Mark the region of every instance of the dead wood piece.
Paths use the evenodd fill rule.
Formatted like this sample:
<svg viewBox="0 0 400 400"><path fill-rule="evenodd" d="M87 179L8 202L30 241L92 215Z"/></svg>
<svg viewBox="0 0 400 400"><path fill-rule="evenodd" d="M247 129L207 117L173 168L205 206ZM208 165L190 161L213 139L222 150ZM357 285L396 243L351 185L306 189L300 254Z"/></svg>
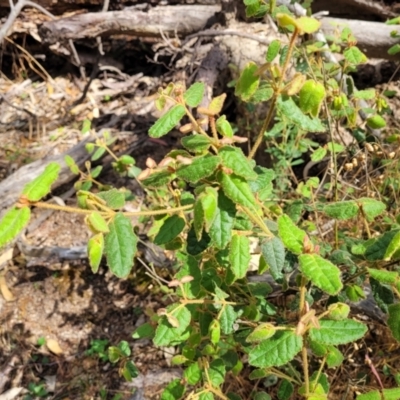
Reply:
<svg viewBox="0 0 400 400"><path fill-rule="evenodd" d="M396 26L390 25L386 25L385 23L377 22L342 19L328 18L324 18L321 20L322 24L322 29L325 34L332 35L346 27L350 28L357 40L357 46L370 58L381 58L386 59L399 60L399 55L390 56L387 52L390 47L396 44L400 43L400 40L390 36L391 32L397 30L400 34L400 29L396 29Z"/></svg>
<svg viewBox="0 0 400 400"><path fill-rule="evenodd" d="M161 32L170 35L187 35L198 31L202 29L210 18L222 9L219 5L209 6L190 5L192 6L173 6L155 7L146 12L141 11L136 8L127 8L122 11L103 12L95 13L88 13L46 22L39 29L39 34L45 43L50 44L67 40L72 40L119 34L129 35L139 37L161 37Z"/></svg>

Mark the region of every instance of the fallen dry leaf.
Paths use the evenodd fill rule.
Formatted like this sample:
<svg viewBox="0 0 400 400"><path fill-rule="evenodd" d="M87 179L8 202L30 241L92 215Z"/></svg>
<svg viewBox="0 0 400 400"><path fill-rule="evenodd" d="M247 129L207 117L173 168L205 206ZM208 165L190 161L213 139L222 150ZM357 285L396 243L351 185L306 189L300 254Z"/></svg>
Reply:
<svg viewBox="0 0 400 400"><path fill-rule="evenodd" d="M2 275L0 275L0 289L1 293L6 301L9 302L14 301L15 298L11 292L8 287L4 276Z"/></svg>
<svg viewBox="0 0 400 400"><path fill-rule="evenodd" d="M59 355L63 354L63 350L61 348L59 344L56 340L52 339L48 339L46 342L47 348L54 354Z"/></svg>

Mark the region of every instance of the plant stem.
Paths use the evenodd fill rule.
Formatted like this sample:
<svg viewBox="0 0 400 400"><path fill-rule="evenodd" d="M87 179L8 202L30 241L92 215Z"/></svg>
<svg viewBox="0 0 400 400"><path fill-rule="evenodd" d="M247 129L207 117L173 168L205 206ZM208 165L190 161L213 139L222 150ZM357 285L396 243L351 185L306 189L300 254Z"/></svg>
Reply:
<svg viewBox="0 0 400 400"><path fill-rule="evenodd" d="M276 89L273 96L267 116L264 121L263 125L249 154L248 158L252 159L261 143L265 132L267 129L273 117L277 100L280 94L280 90L291 58L295 43L299 34L299 30L295 29L293 33L290 41L287 55L284 64L282 68L281 75Z"/></svg>
<svg viewBox="0 0 400 400"><path fill-rule="evenodd" d="M309 383L310 385L309 379L308 362L307 349L305 345L303 345L302 350L303 369L305 388L305 397L308 398L310 388L309 387Z"/></svg>

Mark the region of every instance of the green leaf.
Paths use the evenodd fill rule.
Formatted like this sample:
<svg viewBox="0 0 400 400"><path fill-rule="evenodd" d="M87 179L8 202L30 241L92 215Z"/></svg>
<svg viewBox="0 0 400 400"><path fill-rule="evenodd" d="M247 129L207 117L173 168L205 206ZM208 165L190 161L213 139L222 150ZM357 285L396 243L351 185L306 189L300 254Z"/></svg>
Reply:
<svg viewBox="0 0 400 400"><path fill-rule="evenodd" d="M327 346L326 362L328 367L331 368L339 367L342 363L344 359L344 357L342 353L336 347L332 346Z"/></svg>
<svg viewBox="0 0 400 400"><path fill-rule="evenodd" d="M281 41L276 39L271 42L268 47L266 56L266 60L268 63L272 63L272 61L276 58L279 53L281 46Z"/></svg>
<svg viewBox="0 0 400 400"><path fill-rule="evenodd" d="M212 344L216 345L218 344L220 340L221 332L220 322L216 319L214 319L211 323L209 327L209 337Z"/></svg>
<svg viewBox="0 0 400 400"><path fill-rule="evenodd" d="M231 124L227 120L225 115L221 115L216 121L216 126L218 133L225 137L229 137L229 138L233 137L233 130Z"/></svg>
<svg viewBox="0 0 400 400"><path fill-rule="evenodd" d="M150 323L145 323L136 328L135 330L132 334L132 338L135 339L152 338L154 337L155 329Z"/></svg>
<svg viewBox="0 0 400 400"><path fill-rule="evenodd" d="M296 19L296 25L300 30L302 34L306 33L310 34L316 32L320 28L321 24L321 22L317 19L312 17L304 16L303 16Z"/></svg>
<svg viewBox="0 0 400 400"><path fill-rule="evenodd" d="M104 237L102 233L98 233L89 239L87 247L88 256L90 265L93 273L97 273L103 255L104 249Z"/></svg>
<svg viewBox="0 0 400 400"><path fill-rule="evenodd" d="M31 211L29 207L25 207L19 208L14 207L6 212L0 222L0 248L15 238L23 229L28 223L31 215Z"/></svg>
<svg viewBox="0 0 400 400"><path fill-rule="evenodd" d="M363 337L367 331L367 327L363 323L350 319L338 321L322 319L318 322L320 323L320 328L311 328L309 332L310 338L315 341L323 344L336 346L337 345L351 343Z"/></svg>
<svg viewBox="0 0 400 400"><path fill-rule="evenodd" d="M101 233L107 233L109 232L109 228L106 221L105 220L99 213L94 211L88 217L88 221L89 223L91 228L95 231Z"/></svg>
<svg viewBox="0 0 400 400"><path fill-rule="evenodd" d="M108 191L104 191L102 192L96 193L96 196L104 200L109 208L114 209L121 209L125 204L125 193L114 188Z"/></svg>
<svg viewBox="0 0 400 400"><path fill-rule="evenodd" d="M293 394L294 390L293 384L289 381L285 379L283 379L280 384L278 389L277 396L279 400L289 400Z"/></svg>
<svg viewBox="0 0 400 400"><path fill-rule="evenodd" d="M189 385L195 385L201 380L202 376L202 372L199 366L199 362L194 362L188 367L186 369L183 374L183 375L185 379Z"/></svg>
<svg viewBox="0 0 400 400"><path fill-rule="evenodd" d="M256 400L271 400L271 396L265 392L257 392L254 397L253 399Z"/></svg>
<svg viewBox="0 0 400 400"><path fill-rule="evenodd" d="M171 172L167 170L162 170L164 171L160 171L154 172L147 178L141 181L143 185L147 187L151 187L155 188L164 186L175 178L175 175L171 173Z"/></svg>
<svg viewBox="0 0 400 400"><path fill-rule="evenodd" d="M149 135L154 138L158 138L163 136L170 132L179 122L186 114L185 106L178 104L173 106L169 111L156 121L156 123L151 127L149 131Z"/></svg>
<svg viewBox="0 0 400 400"><path fill-rule="evenodd" d="M398 283L400 276L399 272L395 271L389 271L382 269L380 270L371 268L367 268L368 272L369 272L370 276L381 283L385 284L394 285Z"/></svg>
<svg viewBox="0 0 400 400"><path fill-rule="evenodd" d="M290 97L286 99L280 96L277 102L277 107L278 111L284 115L289 121L296 125L302 130L310 132L321 132L325 131L325 127L318 118L311 118L305 115L301 110Z"/></svg>
<svg viewBox="0 0 400 400"><path fill-rule="evenodd" d="M352 65L357 65L365 62L368 60L364 53L362 53L360 49L359 49L355 46L354 46L347 49L343 52L343 54L346 60Z"/></svg>
<svg viewBox="0 0 400 400"><path fill-rule="evenodd" d="M350 200L348 201L343 201L335 203L331 203L325 206L323 210L327 216L340 220L346 220L354 217L358 214L359 208L355 201Z"/></svg>
<svg viewBox="0 0 400 400"><path fill-rule="evenodd" d="M189 87L184 94L184 99L186 104L191 107L196 107L199 105L203 98L204 90L204 83L200 82L196 82Z"/></svg>
<svg viewBox="0 0 400 400"><path fill-rule="evenodd" d="M201 202L204 215L204 223L206 232L209 232L210 228L213 224L218 212L218 192L215 188L211 187L206 187L205 191L199 195L198 199Z"/></svg>
<svg viewBox="0 0 400 400"><path fill-rule="evenodd" d="M400 342L400 303L396 303L398 304L392 304L388 306L388 312L389 316L387 322L390 329L394 338L398 341Z"/></svg>
<svg viewBox="0 0 400 400"><path fill-rule="evenodd" d="M246 339L246 342L251 343L256 342L260 342L268 339L273 336L276 332L276 327L269 323L263 323L259 325L249 334Z"/></svg>
<svg viewBox="0 0 400 400"><path fill-rule="evenodd" d="M283 243L279 238L275 236L270 239L265 240L261 245L261 251L264 258L269 268L271 274L274 279L277 280L281 279L283 276L282 271L284 266L285 260L285 249Z"/></svg>
<svg viewBox="0 0 400 400"><path fill-rule="evenodd" d="M232 230L234 224L235 218L236 208L234 203L220 190L218 193L218 206L214 220L210 227L209 234L211 238L214 245L219 249L224 249L231 240Z"/></svg>
<svg viewBox="0 0 400 400"><path fill-rule="evenodd" d="M385 256L386 251L391 242L397 233L400 232L399 230L391 230L393 231L386 232L374 240L370 245L369 241L366 249L364 253L365 256L368 261L372 261L383 260Z"/></svg>
<svg viewBox="0 0 400 400"><path fill-rule="evenodd" d="M290 217L286 215L281 215L278 220L278 227L279 235L283 242L286 248L295 254L301 254L304 248L303 244L306 237L306 233L302 230L298 228L290 218Z"/></svg>
<svg viewBox="0 0 400 400"><path fill-rule="evenodd" d="M218 174L218 179L227 197L229 197L233 202L243 206L247 208L254 209L256 204L255 199L247 181L243 178L234 174L229 175L221 171Z"/></svg>
<svg viewBox="0 0 400 400"><path fill-rule="evenodd" d="M314 162L318 162L320 161L325 157L327 153L327 149L324 147L320 147L314 151L311 156L311 160Z"/></svg>
<svg viewBox="0 0 400 400"><path fill-rule="evenodd" d="M314 117L318 116L322 103L326 95L325 86L321 83L317 82L313 80L307 80L304 84L300 91L299 96L299 107L304 113L308 113Z"/></svg>
<svg viewBox="0 0 400 400"><path fill-rule="evenodd" d="M383 213L386 209L386 205L382 202L371 198L361 198L357 200L357 203L361 206L364 213L368 221L371 222L378 216Z"/></svg>
<svg viewBox="0 0 400 400"><path fill-rule="evenodd" d="M211 139L208 137L203 135L197 134L193 134L195 135L186 136L181 139L182 143L183 146L188 150L195 153L201 153L205 151L209 148L211 144Z"/></svg>
<svg viewBox="0 0 400 400"><path fill-rule="evenodd" d="M390 260L393 256L400 248L400 231L396 233L390 242L387 248L384 256L384 260L386 261L390 261Z"/></svg>
<svg viewBox="0 0 400 400"><path fill-rule="evenodd" d="M275 172L271 169L266 168L257 166L254 171L258 174L256 181L250 181L249 184L252 192L256 194L258 198L262 201L266 200L267 198L271 196L273 188L272 182L275 177Z"/></svg>
<svg viewBox="0 0 400 400"><path fill-rule="evenodd" d="M248 237L242 235L234 234L231 241L229 256L230 263L230 267L235 279L240 279L246 276L250 261L251 258L250 253L250 245Z"/></svg>
<svg viewBox="0 0 400 400"><path fill-rule="evenodd" d="M181 336L189 325L191 320L191 313L186 307L179 304L174 304L166 308L169 315L171 315L177 319L178 325L177 327L173 327L165 316L160 321L155 333L154 342L155 346L168 346L172 343L178 343L181 341L186 340Z"/></svg>
<svg viewBox="0 0 400 400"><path fill-rule="evenodd" d="M343 286L340 277L340 269L329 261L316 254L301 254L299 257L299 262L302 273L316 286L330 295L334 295L339 293Z"/></svg>
<svg viewBox="0 0 400 400"><path fill-rule="evenodd" d="M79 173L79 168L72 157L68 155L67 154L64 158L64 160L67 165L70 169L72 173L78 175Z"/></svg>
<svg viewBox="0 0 400 400"><path fill-rule="evenodd" d="M161 400L178 400L182 399L182 397L185 391L185 387L184 386L180 381L180 379L174 379L174 380L170 382L164 390L161 395Z"/></svg>
<svg viewBox="0 0 400 400"><path fill-rule="evenodd" d="M255 74L258 70L258 66L253 62L249 62L245 67L240 76L236 84L235 93L241 100L245 101L249 99L254 94L257 89L259 85L260 77Z"/></svg>
<svg viewBox="0 0 400 400"><path fill-rule="evenodd" d="M238 315L232 306L228 304L228 305L223 306L223 308L220 313L220 324L222 332L227 335L233 333L234 329L234 324L236 321Z"/></svg>
<svg viewBox="0 0 400 400"><path fill-rule="evenodd" d="M154 240L154 244L159 245L163 245L170 242L178 236L183 230L185 226L185 220L177 215L173 215L165 220Z"/></svg>
<svg viewBox="0 0 400 400"><path fill-rule="evenodd" d="M367 89L365 90L358 90L354 93L353 97L357 99L372 100L376 97L376 93L375 89Z"/></svg>
<svg viewBox="0 0 400 400"><path fill-rule="evenodd" d="M182 165L178 168L176 172L177 176L189 182L195 183L211 175L217 168L221 161L220 157L214 156L207 154L208 155L193 158L191 164L187 165Z"/></svg>
<svg viewBox="0 0 400 400"><path fill-rule="evenodd" d="M249 161L246 157L241 149L236 147L229 146L225 146L220 148L218 153L222 160L222 165L232 170L235 174L244 178L248 180L254 180L259 176L254 171Z"/></svg>
<svg viewBox="0 0 400 400"><path fill-rule="evenodd" d="M38 201L50 192L52 184L57 180L60 168L59 164L55 163L48 164L43 172L24 187L22 193L29 201L34 202Z"/></svg>
<svg viewBox="0 0 400 400"><path fill-rule="evenodd" d="M293 359L301 350L303 341L301 336L296 335L293 331L278 331L273 337L261 343L249 351L249 364L261 368L266 368L284 365Z"/></svg>
<svg viewBox="0 0 400 400"><path fill-rule="evenodd" d="M366 122L367 126L373 129L381 129L385 127L386 126L386 122L383 117L382 117L379 115L375 115L368 118L367 118Z"/></svg>
<svg viewBox="0 0 400 400"><path fill-rule="evenodd" d="M384 389L380 391L378 390L374 390L364 394L359 394L356 399L359 400L398 400L400 397L400 388L395 388L391 389Z"/></svg>
<svg viewBox="0 0 400 400"><path fill-rule="evenodd" d="M196 237L199 242L201 240L204 226L204 213L203 206L200 200L201 199L197 199L193 210L193 225L192 225L196 234Z"/></svg>
<svg viewBox="0 0 400 400"><path fill-rule="evenodd" d="M223 360L219 359L216 359L211 362L209 367L207 377L208 375L209 381L213 387L217 388L224 383L225 379L226 370L225 367Z"/></svg>
<svg viewBox="0 0 400 400"><path fill-rule="evenodd" d="M109 225L110 232L105 237L105 251L108 265L109 265L111 272L120 278L125 278L128 276L133 265L133 258L136 252L137 242L137 238L134 233L131 221L121 213L117 213Z"/></svg>

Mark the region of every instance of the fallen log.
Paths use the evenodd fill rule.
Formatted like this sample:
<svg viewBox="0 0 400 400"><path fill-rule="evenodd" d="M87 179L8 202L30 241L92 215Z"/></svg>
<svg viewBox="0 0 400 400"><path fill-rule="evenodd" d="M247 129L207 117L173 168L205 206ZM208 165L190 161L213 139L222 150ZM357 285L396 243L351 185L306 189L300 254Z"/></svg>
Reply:
<svg viewBox="0 0 400 400"><path fill-rule="evenodd" d="M127 8L122 11L114 11L82 14L43 23L39 30L39 34L44 43L51 44L68 40L74 40L86 38L104 37L114 35L127 35L137 37L152 37L161 38L163 34L174 36L177 34L185 36L203 29L209 19L222 9L219 5L209 6L191 5L189 6L163 6L152 8L147 12L141 11L136 8Z"/></svg>

